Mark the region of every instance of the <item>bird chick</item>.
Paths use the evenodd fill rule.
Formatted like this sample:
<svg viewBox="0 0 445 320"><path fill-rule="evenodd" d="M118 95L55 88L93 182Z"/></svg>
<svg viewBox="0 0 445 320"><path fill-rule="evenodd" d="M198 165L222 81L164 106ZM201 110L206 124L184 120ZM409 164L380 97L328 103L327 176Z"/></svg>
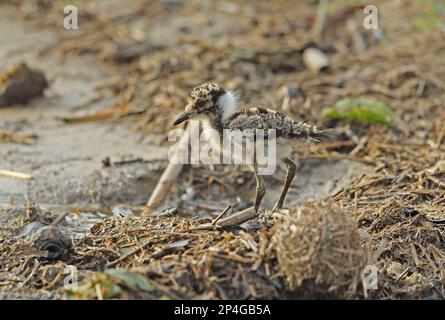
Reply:
<svg viewBox="0 0 445 320"><path fill-rule="evenodd" d="M224 148L221 137L225 131L256 131L261 130L264 135L271 130L275 133L276 149L275 158L284 162L287 168L286 178L280 196L273 209L274 211L282 208L290 185L295 175L297 167L289 157L293 150L292 146L293 142L308 141L315 144L328 136L328 130L321 130L302 121L295 121L280 112L260 107L238 108L238 99L232 91L226 90L217 84L213 83L205 83L194 88L190 95L184 112L174 121L174 125L178 125L190 119L202 119L205 130L211 130L218 133L217 137L209 140L218 148ZM266 191L264 180L258 172L258 160L254 157L250 166L256 178L256 196L254 206L256 212L259 208ZM258 142L255 139L254 144Z"/></svg>

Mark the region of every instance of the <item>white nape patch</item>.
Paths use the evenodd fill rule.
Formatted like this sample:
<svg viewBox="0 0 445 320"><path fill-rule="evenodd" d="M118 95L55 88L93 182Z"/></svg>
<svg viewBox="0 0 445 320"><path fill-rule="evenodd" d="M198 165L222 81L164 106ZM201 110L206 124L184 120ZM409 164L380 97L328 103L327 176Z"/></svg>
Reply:
<svg viewBox="0 0 445 320"><path fill-rule="evenodd" d="M218 100L218 104L222 113L222 118L223 122L225 120L233 114L237 108L238 102L238 96L233 92L227 89L226 93L221 96Z"/></svg>

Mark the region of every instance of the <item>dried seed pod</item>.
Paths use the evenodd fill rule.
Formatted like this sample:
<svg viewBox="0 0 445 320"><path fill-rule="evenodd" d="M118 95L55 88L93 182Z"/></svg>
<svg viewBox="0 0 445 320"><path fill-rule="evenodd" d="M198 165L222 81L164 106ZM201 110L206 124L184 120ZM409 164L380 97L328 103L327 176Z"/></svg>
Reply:
<svg viewBox="0 0 445 320"><path fill-rule="evenodd" d="M63 232L58 228L54 226L46 226L41 228L34 232L32 236L33 241L33 245L37 250L44 251L48 251L47 258L52 259L58 259L73 246L72 245L70 238Z"/></svg>
<svg viewBox="0 0 445 320"><path fill-rule="evenodd" d="M280 272L287 278L290 289L296 289L304 285L305 280L316 284L320 290L327 289L326 293L335 291L339 293L352 294L356 290L361 279L361 274L365 265L366 257L365 251L360 244L360 238L355 221L342 211L327 207L318 206L308 207L292 211L292 215L276 226L277 230L273 238L274 249L276 249Z"/></svg>

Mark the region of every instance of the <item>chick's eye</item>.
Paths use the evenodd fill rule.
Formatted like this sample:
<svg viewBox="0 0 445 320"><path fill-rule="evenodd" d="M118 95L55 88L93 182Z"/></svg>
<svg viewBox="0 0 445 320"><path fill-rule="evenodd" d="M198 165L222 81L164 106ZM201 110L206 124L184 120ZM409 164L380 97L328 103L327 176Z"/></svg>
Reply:
<svg viewBox="0 0 445 320"><path fill-rule="evenodd" d="M205 101L200 101L196 103L196 107L198 108L201 108L205 105Z"/></svg>

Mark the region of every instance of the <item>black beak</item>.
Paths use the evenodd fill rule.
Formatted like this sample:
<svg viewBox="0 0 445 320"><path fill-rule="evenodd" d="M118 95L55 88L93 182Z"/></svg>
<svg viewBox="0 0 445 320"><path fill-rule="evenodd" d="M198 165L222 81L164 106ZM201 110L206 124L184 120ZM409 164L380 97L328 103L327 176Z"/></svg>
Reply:
<svg viewBox="0 0 445 320"><path fill-rule="evenodd" d="M183 113L179 116L176 119L173 124L175 125L175 126L180 124L189 119L191 115L191 113L189 112L185 112Z"/></svg>

